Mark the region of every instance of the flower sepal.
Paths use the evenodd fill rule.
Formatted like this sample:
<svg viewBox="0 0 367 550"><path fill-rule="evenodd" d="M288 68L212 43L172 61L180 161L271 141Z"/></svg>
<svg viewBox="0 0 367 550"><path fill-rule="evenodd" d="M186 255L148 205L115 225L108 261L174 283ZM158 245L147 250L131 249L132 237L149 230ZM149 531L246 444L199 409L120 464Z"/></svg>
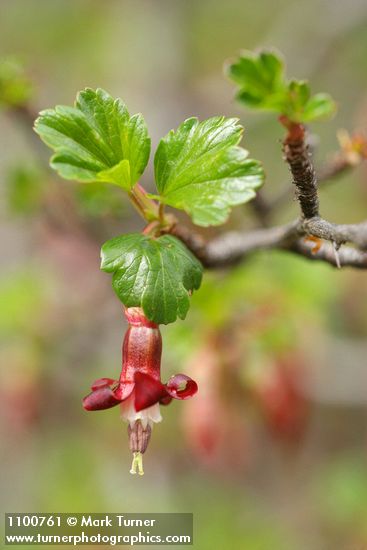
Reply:
<svg viewBox="0 0 367 550"><path fill-rule="evenodd" d="M124 384L123 382L108 378L102 378L95 381L91 386L92 392L83 399L83 405L86 411L101 410L111 408L123 402L133 394L134 398L134 408L137 413L156 404L168 405L173 399L184 400L193 396L197 392L198 387L195 381L186 375L182 374L178 374L170 378L166 385L162 384L159 380L147 374L140 372L136 372L134 378L134 383L128 382Z"/></svg>

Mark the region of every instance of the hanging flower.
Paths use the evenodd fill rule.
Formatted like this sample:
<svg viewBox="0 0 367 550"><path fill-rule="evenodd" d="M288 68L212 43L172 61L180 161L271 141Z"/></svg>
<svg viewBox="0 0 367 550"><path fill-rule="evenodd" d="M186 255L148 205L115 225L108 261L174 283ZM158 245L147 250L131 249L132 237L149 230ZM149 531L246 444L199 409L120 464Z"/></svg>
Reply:
<svg viewBox="0 0 367 550"><path fill-rule="evenodd" d="M122 350L122 368L119 380L104 378L96 380L91 387L92 392L82 400L84 408L89 411L102 410L121 404L121 417L128 422L128 430L130 449L133 454L131 473L143 475L142 456L146 450L150 439L153 424L162 421L159 404L168 405L173 398L182 400L190 398L196 393L198 388L196 382L184 374L179 374L170 378L166 384L162 383L160 377L162 342L159 326L148 320L140 308L134 307L125 309L125 313L129 326L124 338Z"/></svg>
<svg viewBox="0 0 367 550"><path fill-rule="evenodd" d="M304 387L305 381L305 372L302 363L302 358L295 353L278 357L264 372L255 383L253 391L265 421L271 433L284 441L297 443L305 434L310 414L310 403L306 396Z"/></svg>

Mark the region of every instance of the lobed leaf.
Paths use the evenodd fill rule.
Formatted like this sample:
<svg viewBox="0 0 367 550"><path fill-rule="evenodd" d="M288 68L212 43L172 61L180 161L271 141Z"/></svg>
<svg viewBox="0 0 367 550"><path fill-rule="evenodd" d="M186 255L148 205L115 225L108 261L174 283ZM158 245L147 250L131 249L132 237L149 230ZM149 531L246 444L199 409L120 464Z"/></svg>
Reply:
<svg viewBox="0 0 367 550"><path fill-rule="evenodd" d="M142 234L126 234L108 241L102 246L101 255L101 270L113 274L113 287L118 297L126 307L142 307L146 316L151 320L159 324L166 324L174 322L178 318L185 319L189 306L189 294L200 287L203 269L201 264L191 253L182 242L170 235L165 235L155 239Z"/></svg>
<svg viewBox="0 0 367 550"><path fill-rule="evenodd" d="M217 225L225 222L229 214L231 206L247 202L255 196L255 191L263 182L264 177L263 170L259 162L247 158L248 152L238 146L243 130L236 118L214 117L201 122L196 118L189 118L181 124L176 131L172 130L160 141L154 159L156 183L160 194L159 200L173 207L184 210L190 215L195 223L202 226Z"/></svg>
<svg viewBox="0 0 367 550"><path fill-rule="evenodd" d="M273 52L262 51L256 54L245 50L237 60L229 65L227 71L229 76L239 87L236 97L242 103L248 107L277 112L287 116L290 121L298 123L316 120L333 115L336 109L336 104L328 94L318 94L311 96L309 85L305 80L287 80L284 73L284 65L280 56Z"/></svg>
<svg viewBox="0 0 367 550"><path fill-rule="evenodd" d="M322 93L318 93L311 97L310 99L304 107L302 117L302 121L306 122L316 120L327 118L333 116L336 110L336 105L334 101L329 94Z"/></svg>
<svg viewBox="0 0 367 550"><path fill-rule="evenodd" d="M262 51L257 55L251 52L244 52L237 61L228 66L228 75L239 87L237 98L248 106L268 110L277 110L283 105L286 89L284 85L284 64L282 59L273 52L266 51Z"/></svg>
<svg viewBox="0 0 367 550"><path fill-rule="evenodd" d="M108 93L101 89L94 90L87 88L78 94L75 107L59 106L41 112L35 123L35 130L41 138L55 153L51 158L51 165L62 177L83 182L93 182L100 181L107 182L120 186L126 190L130 190L141 176L148 162L150 151L150 140L145 122L140 113L130 117L125 104L119 99L113 99Z"/></svg>

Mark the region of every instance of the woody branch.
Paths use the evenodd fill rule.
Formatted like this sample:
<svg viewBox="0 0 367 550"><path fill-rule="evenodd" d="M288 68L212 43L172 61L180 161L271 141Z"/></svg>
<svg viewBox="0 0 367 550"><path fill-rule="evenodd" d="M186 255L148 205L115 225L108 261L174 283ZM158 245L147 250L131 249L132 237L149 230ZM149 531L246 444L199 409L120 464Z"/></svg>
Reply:
<svg viewBox="0 0 367 550"><path fill-rule="evenodd" d="M367 269L367 221L356 224L334 224L322 218L319 214L319 203L317 178L307 143L304 125L292 123L283 117L280 122L288 129L283 144L284 158L290 169L301 212L300 218L287 225L253 230L244 232L227 232L206 243L180 226L176 228L175 232L199 258L207 268L229 267L246 259L256 251L274 249L286 251L303 256L309 259L322 261L338 267L346 266ZM307 240L307 236L325 241L317 251L313 242ZM333 175L338 175L341 171L335 170ZM351 245L338 248L347 243ZM335 249L339 249L336 257Z"/></svg>

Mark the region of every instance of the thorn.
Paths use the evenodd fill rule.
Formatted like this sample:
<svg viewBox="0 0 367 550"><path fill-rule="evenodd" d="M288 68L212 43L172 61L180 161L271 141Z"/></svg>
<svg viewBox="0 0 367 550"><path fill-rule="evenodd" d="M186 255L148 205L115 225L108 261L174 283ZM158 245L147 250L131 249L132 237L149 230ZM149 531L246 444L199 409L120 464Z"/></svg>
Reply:
<svg viewBox="0 0 367 550"><path fill-rule="evenodd" d="M341 269L341 266L339 252L340 245L339 245L334 241L333 240L332 244L334 252L335 259L337 268L340 269Z"/></svg>

